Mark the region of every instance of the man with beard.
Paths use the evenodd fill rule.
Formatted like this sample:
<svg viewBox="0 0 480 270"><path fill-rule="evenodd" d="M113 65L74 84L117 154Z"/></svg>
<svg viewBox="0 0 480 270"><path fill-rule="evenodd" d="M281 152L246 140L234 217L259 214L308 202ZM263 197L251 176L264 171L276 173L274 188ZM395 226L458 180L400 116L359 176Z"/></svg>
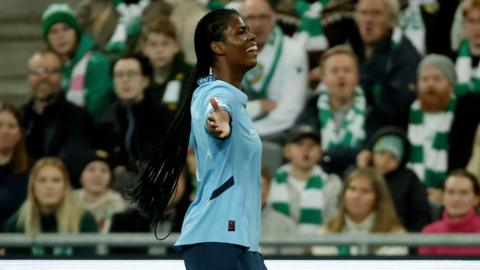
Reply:
<svg viewBox="0 0 480 270"><path fill-rule="evenodd" d="M61 68L61 61L58 55L50 51L41 51L33 54L29 60L28 65L28 83L32 90L33 97L23 108L23 116L26 138L27 149L30 156L36 160L46 156L53 156L61 158L67 166L74 187L79 187L78 178L80 172L78 156L80 151L89 151L91 137L90 132L93 128L92 118L82 109L74 105L67 101L60 87L62 79Z"/></svg>
<svg viewBox="0 0 480 270"><path fill-rule="evenodd" d="M430 201L436 203L440 203L441 195L441 190L447 172L448 164L448 155L450 142L449 137L451 126L454 116L454 112L456 101L453 91L456 80L455 68L451 60L444 56L432 54L425 57L420 64L418 71L418 86L417 99L412 105L410 109L408 132L408 138L412 144L409 162L409 166L414 170L419 178L426 186Z"/></svg>

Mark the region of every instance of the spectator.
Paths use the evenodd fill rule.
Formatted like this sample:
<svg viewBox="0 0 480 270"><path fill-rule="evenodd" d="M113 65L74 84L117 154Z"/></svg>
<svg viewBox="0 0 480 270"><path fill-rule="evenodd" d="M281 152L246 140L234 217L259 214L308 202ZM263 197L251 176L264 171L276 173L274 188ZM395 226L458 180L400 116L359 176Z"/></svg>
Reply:
<svg viewBox="0 0 480 270"><path fill-rule="evenodd" d="M357 58L349 48L343 45L339 45L326 51L322 56L320 64L321 75L324 87L319 94L312 97L308 102L306 107L298 119L299 122L307 123L311 125L319 128L322 140L322 148L325 152L325 156L323 160L327 171L341 175L350 166L354 165L356 155L363 146L366 140L365 126L366 116L366 103L363 91L358 85L358 65Z"/></svg>
<svg viewBox="0 0 480 270"><path fill-rule="evenodd" d="M388 125L392 125L405 128L407 124L409 107L415 98L414 88L416 79L416 69L420 60L420 56L410 41L402 35L400 29L396 27L398 23L399 11L399 5L397 0L360 0L357 5L356 12L356 21L362 41L360 44L352 44L355 53L359 56L360 64L360 84L365 93L369 110L369 120L367 124L367 137L371 137L379 128Z"/></svg>
<svg viewBox="0 0 480 270"><path fill-rule="evenodd" d="M398 128L392 127L385 127L377 132L370 144L369 150L364 150L358 155L357 166L363 168L371 165L379 171L385 179L398 216L405 229L410 232L420 232L423 227L431 221L431 215L426 190L414 172L406 167L411 146L404 132Z"/></svg>
<svg viewBox="0 0 480 270"><path fill-rule="evenodd" d="M11 104L4 103L0 105L0 196L0 229L3 229L5 222L20 206L25 199L27 190L27 176L29 168L29 160L26 149L25 143L24 130L21 124L21 114L18 109Z"/></svg>
<svg viewBox="0 0 480 270"><path fill-rule="evenodd" d="M67 100L80 107L84 107L92 116L95 121L99 120L103 113L110 103L113 95L111 77L109 72L110 68L110 62L104 55L95 49L95 45L93 39L86 33L82 32L74 13L67 4L62 3L50 4L42 16L43 35L48 47L60 56L62 65L61 70L63 77L62 88L66 93Z"/></svg>
<svg viewBox="0 0 480 270"><path fill-rule="evenodd" d="M480 92L480 22L480 0L466 0L462 7L461 11L463 18L463 31L465 35L465 39L461 42L457 52L456 64L457 82L455 90L456 96L461 96L469 92Z"/></svg>
<svg viewBox="0 0 480 270"><path fill-rule="evenodd" d="M472 155L468 164L467 169L468 171L474 175L478 179L480 179L480 125L478 125L477 129L473 146Z"/></svg>
<svg viewBox="0 0 480 270"><path fill-rule="evenodd" d="M443 201L444 208L443 219L426 226L421 232L425 234L475 233L480 233L480 218L477 213L477 209L479 205L480 195L480 189L478 181L473 175L464 170L456 170L449 174L444 184ZM443 256L447 255L468 256L480 256L480 247L460 247L456 246L444 247L438 246L436 247L420 247L418 252L422 255L432 255Z"/></svg>
<svg viewBox="0 0 480 270"><path fill-rule="evenodd" d="M147 90L152 73L152 68L147 58L141 55L134 54L123 56L114 62L113 69L114 84L115 86L116 100L107 111L98 127L98 132L96 137L99 148L105 150L113 155L113 159L114 167L121 166L126 167L127 171L136 171L138 164L150 159L153 154L155 154L156 145L160 140L166 130L171 119L170 112L152 98L152 93Z"/></svg>
<svg viewBox="0 0 480 270"><path fill-rule="evenodd" d="M192 182L186 170L184 170L180 176L177 186L166 210L164 218L159 224L155 233L160 237L165 236L171 232L180 232L184 217L191 202ZM150 218L144 216L135 208L130 208L125 211L115 214L112 219L112 223L109 231L113 233L126 232L150 232L152 228ZM145 254L149 251L144 248L130 248L116 247L110 249L110 254ZM170 247L167 251L169 253L177 253Z"/></svg>
<svg viewBox="0 0 480 270"><path fill-rule="evenodd" d="M326 174L321 167L317 165L321 158L322 153L321 149L320 138L317 132L311 126L298 126L293 129L289 135L288 141L283 150L285 157L289 162L278 169L272 183L268 199L268 203L272 206L273 209L289 217L296 222L296 233L307 234L312 233L326 220L336 214L336 206L341 187L341 182L338 176Z"/></svg>
<svg viewBox="0 0 480 270"><path fill-rule="evenodd" d="M165 18L161 18L156 21L144 27L142 32L141 43L143 54L148 57L153 68L153 77L150 82L150 88L157 97L161 104L165 104L170 111L176 112L180 103L184 98L188 87L187 82L193 71L193 67L185 62L179 41L176 34L175 25L169 20Z"/></svg>
<svg viewBox="0 0 480 270"><path fill-rule="evenodd" d="M323 235L328 234L361 234L382 233L403 234L404 230L397 216L385 182L382 176L374 168L364 168L353 171L348 177L341 194L339 212L336 216L321 227L319 233ZM312 249L313 255L341 255L345 256L354 255L358 255L359 251L357 246L340 246L336 247L326 246L319 246ZM408 251L407 247L399 246L376 246L372 252L376 255L406 255Z"/></svg>
<svg viewBox="0 0 480 270"><path fill-rule="evenodd" d="M97 231L94 217L89 213L83 210L77 203L73 194L70 183L68 173L61 160L54 158L43 158L34 164L29 180L27 198L19 210L8 220L5 229L6 232L15 233L23 233L29 235L36 235L40 233L49 233L74 234L92 232ZM52 255L57 256L84 255L93 255L96 249L89 247L73 248L69 246L61 245L55 246L51 248L40 246L36 244L30 248L31 255L38 256ZM7 248L7 253L23 252L12 249L10 252Z"/></svg>
<svg viewBox="0 0 480 270"><path fill-rule="evenodd" d="M246 0L242 5L240 11L250 29L256 36L257 45L260 51L257 60L257 66L246 74L242 83L242 88L250 98L247 106L247 110L254 121L255 127L261 137L269 136L274 141L281 133L292 126L302 109L306 100L308 64L306 53L301 43L297 43L290 38L284 35L275 22L275 14L271 5L267 0Z"/></svg>
<svg viewBox="0 0 480 270"><path fill-rule="evenodd" d="M441 196L441 188L447 172L448 164L449 138L450 129L454 115L454 111L456 100L453 91L456 79L453 63L445 56L431 54L425 57L420 64L418 71L418 87L417 100L412 104L409 118L408 137L412 145L412 149L409 160L409 166L417 175L427 188L429 200L434 203L440 204Z"/></svg>
<svg viewBox="0 0 480 270"><path fill-rule="evenodd" d="M283 236L290 234L294 234L296 231L296 226L295 222L285 215L274 210L271 205L267 203L268 199L268 195L271 189L271 175L268 168L262 165L261 175L262 181L262 190L261 188L262 196L262 235ZM264 254L264 249L261 253Z"/></svg>
<svg viewBox="0 0 480 270"><path fill-rule="evenodd" d="M84 110L72 104L66 100L65 96L60 87L62 76L60 72L61 66L60 58L56 54L51 51L43 51L34 53L29 60L28 65L29 71L28 78L28 82L33 94L32 98L23 108L23 118L25 127L25 131L27 150L30 156L35 160L39 159L45 156L55 156L60 158L65 162L71 177L73 187L80 187L78 182L80 171L78 154L87 151L91 148L91 132L93 125L91 118Z"/></svg>
<svg viewBox="0 0 480 270"><path fill-rule="evenodd" d="M112 216L116 213L125 210L127 206L126 202L119 193L114 191L109 188L113 176L110 165L107 158L107 153L98 150L96 153L89 153L84 159L84 167L81 174L80 181L82 188L75 191L76 197L83 208L87 210L95 216L97 227L100 232L107 232L110 226Z"/></svg>

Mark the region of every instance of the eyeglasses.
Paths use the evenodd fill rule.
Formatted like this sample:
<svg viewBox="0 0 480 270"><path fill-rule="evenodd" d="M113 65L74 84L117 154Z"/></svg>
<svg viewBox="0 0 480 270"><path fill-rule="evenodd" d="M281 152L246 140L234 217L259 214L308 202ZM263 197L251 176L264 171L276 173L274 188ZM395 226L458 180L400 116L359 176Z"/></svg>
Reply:
<svg viewBox="0 0 480 270"><path fill-rule="evenodd" d="M244 17L247 22L250 21L268 22L272 19L272 16L267 14L261 14L259 15L253 15Z"/></svg>
<svg viewBox="0 0 480 270"><path fill-rule="evenodd" d="M129 79L139 76L141 74L140 71L134 70L124 70L120 71L115 71L113 74L114 77L120 79L124 77L128 78Z"/></svg>
<svg viewBox="0 0 480 270"><path fill-rule="evenodd" d="M32 74L37 75L41 75L45 74L48 75L61 72L60 71L60 68L44 67L38 67L32 68L33 67L29 68L29 73Z"/></svg>

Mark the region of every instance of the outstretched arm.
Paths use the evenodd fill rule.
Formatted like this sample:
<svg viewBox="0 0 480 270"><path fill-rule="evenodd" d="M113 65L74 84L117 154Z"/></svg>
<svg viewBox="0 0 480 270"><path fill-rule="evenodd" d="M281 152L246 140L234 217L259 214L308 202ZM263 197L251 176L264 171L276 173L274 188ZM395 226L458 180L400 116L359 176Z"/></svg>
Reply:
<svg viewBox="0 0 480 270"><path fill-rule="evenodd" d="M215 99L211 97L210 102L214 110L214 111L208 115L207 120L207 129L209 133L216 137L220 139L225 139L230 135L231 131L230 120L231 120L230 115L228 112L220 108Z"/></svg>

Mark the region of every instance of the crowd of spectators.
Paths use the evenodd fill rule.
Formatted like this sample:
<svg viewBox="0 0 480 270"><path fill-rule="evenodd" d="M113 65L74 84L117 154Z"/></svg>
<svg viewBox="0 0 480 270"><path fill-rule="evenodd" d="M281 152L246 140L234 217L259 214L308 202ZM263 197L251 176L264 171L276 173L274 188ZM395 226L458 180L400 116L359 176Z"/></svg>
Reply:
<svg viewBox="0 0 480 270"><path fill-rule="evenodd" d="M25 64L31 95L21 108L5 102L0 104L0 226L5 232L33 234L45 232L71 233L150 232L150 222L128 200L124 192L134 185L138 174L154 154L188 91L195 63L193 32L198 19L210 9L231 8L238 10L255 36L259 50L257 66L245 75L241 88L249 98L247 109L263 142L277 146L264 149L262 177L263 234L280 238L287 235L365 234L374 233L480 233L479 208L480 192L480 0L113 0L82 0L77 3L53 2L45 10L39 23L44 45L33 53ZM179 232L185 211L195 198L195 153L189 151L186 166L159 230L164 233ZM480 255L480 247L421 247L417 250L401 246L376 246L373 253L377 255ZM89 254L96 252L90 247L74 248L66 246L0 249L0 254L58 255L63 256ZM324 255L358 255L354 246L281 248L281 254ZM145 254L147 249L118 247L109 251L118 254ZM270 160L270 156L283 156L281 166Z"/></svg>

